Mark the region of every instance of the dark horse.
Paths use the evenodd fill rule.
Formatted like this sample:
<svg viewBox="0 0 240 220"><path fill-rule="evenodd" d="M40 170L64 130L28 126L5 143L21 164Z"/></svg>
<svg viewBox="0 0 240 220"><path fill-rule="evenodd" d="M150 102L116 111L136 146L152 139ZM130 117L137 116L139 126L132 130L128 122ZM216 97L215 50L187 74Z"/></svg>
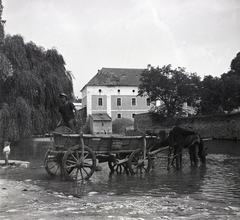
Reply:
<svg viewBox="0 0 240 220"><path fill-rule="evenodd" d="M204 163L206 159L206 152L204 148L203 141L197 131L190 127L176 126L170 130L168 138L169 143L168 162L168 166L169 168L171 162L172 166L175 158L176 162L176 168L179 169L179 168L182 164L182 152L183 148L188 148L189 150L191 164L195 163L195 166L198 162L198 158L199 156L201 162ZM171 155L173 149L173 157L172 164L171 161Z"/></svg>
<svg viewBox="0 0 240 220"><path fill-rule="evenodd" d="M197 131L196 131L191 127L178 126L174 126L169 132L168 136L166 138L166 132L161 131L157 136L159 140L161 146L169 146L168 155L168 169L170 166L170 164L173 165L175 159L176 161L176 169L179 169L182 164L182 152L183 148L188 148L190 157L191 165L194 164L196 165L198 162L198 156L203 164L204 163L206 159L206 152L203 145L203 141ZM172 149L173 151L173 158L171 161Z"/></svg>

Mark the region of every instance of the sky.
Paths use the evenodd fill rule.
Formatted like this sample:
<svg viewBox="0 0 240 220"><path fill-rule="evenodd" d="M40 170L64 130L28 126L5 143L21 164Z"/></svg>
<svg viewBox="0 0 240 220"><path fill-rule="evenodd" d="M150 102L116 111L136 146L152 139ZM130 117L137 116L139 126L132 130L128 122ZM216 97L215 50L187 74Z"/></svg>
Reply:
<svg viewBox="0 0 240 220"><path fill-rule="evenodd" d="M26 43L31 41L46 49L56 48L65 60L67 70L71 71L74 76L73 84L75 97L81 97L80 91L101 68L147 68L148 63L155 67L171 64L172 68L185 67L187 73L195 73L202 78L207 75L218 77L229 71L231 61L240 50L240 0L234 0L2 0L3 8L2 20L6 20L5 33L12 35L19 34L24 38Z"/></svg>

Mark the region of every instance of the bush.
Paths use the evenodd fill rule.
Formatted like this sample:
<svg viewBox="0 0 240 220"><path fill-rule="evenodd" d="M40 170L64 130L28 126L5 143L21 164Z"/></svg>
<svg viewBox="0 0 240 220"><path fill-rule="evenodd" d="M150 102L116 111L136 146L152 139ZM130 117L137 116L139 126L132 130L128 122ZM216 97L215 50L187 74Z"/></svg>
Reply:
<svg viewBox="0 0 240 220"><path fill-rule="evenodd" d="M112 124L112 127L113 133L117 134L121 134L125 133L127 127L132 126L133 126L134 122L130 119L124 118L120 118L122 119L115 119Z"/></svg>

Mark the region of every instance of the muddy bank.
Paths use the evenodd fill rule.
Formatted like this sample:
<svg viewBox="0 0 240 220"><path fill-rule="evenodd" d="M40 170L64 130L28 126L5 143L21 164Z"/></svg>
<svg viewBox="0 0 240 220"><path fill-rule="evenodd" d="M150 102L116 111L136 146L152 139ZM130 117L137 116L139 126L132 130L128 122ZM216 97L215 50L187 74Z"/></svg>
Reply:
<svg viewBox="0 0 240 220"><path fill-rule="evenodd" d="M231 219L240 219L240 208L231 206L225 206L220 203L207 202L190 199L189 197L178 197L173 194L171 197L151 197L147 196L139 197L134 197L111 195L100 195L94 192L90 192L87 196L80 198L51 191L47 191L43 188L39 187L36 182L30 180L20 181L15 181L3 179L0 182L0 192L1 196L0 203L1 210L0 217L2 219L24 219L28 220L33 219L91 219L112 219L116 220L125 219L137 219L141 220L150 219Z"/></svg>

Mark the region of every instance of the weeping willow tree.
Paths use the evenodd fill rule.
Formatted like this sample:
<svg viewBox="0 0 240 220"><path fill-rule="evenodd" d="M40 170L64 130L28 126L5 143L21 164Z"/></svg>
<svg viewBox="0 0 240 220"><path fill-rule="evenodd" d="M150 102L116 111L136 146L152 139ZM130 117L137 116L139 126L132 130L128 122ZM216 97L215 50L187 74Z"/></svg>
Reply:
<svg viewBox="0 0 240 220"><path fill-rule="evenodd" d="M44 48L37 46L33 42L25 43L23 37L19 35L15 35L13 36L7 35L4 39L3 43L0 48L0 90L1 94L0 101L0 138L6 140L15 141L36 134L43 134L54 129L59 118L58 112L59 100L59 93L64 92L71 98L73 97L72 73L65 69L65 61L61 54L60 55L56 49L45 50Z"/></svg>

